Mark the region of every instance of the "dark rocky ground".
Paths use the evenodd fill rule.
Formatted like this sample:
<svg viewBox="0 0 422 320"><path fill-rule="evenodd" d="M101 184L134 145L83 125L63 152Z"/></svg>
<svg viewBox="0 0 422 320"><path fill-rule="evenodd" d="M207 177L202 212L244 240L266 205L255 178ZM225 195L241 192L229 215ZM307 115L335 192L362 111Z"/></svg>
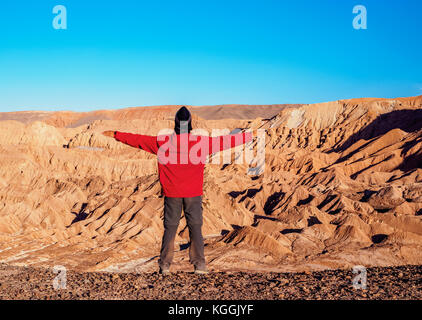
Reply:
<svg viewBox="0 0 422 320"><path fill-rule="evenodd" d="M54 290L53 279L58 275L51 269L37 269L26 267L15 267L0 264L0 299L183 299L225 299L256 300L317 299L422 299L422 266L411 266L372 268L367 269L367 290L357 290L353 288L352 280L355 276L351 270L335 270L307 273L246 273L242 272L224 273L217 272L206 275L195 275L191 273L180 272L165 276L154 273L135 274L131 273L79 273L68 271L66 275L67 279L67 289Z"/></svg>

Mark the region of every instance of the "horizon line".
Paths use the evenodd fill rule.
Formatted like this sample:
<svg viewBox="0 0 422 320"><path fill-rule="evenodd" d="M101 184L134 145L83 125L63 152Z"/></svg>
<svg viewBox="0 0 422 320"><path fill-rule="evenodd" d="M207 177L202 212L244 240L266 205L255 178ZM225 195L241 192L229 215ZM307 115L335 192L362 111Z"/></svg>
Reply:
<svg viewBox="0 0 422 320"><path fill-rule="evenodd" d="M406 96L390 98L374 97L347 98L335 100L324 101L312 103L284 103L262 104L250 104L240 103L212 104L197 105L181 104L173 104L151 105L127 106L106 109L100 108L92 110L84 111L77 111L69 109L59 110L43 110L31 109L16 111L0 111L0 113L21 113L30 112L49 113L58 112L81 113L86 113L104 111L114 111L127 109L144 108L176 107L184 106L193 108L210 107L239 106L237 107L250 106L254 106L258 107L263 106L272 106L305 105L310 105L351 100L362 100L366 99L385 100L391 100L406 99L422 97L422 95L417 95L415 96Z"/></svg>

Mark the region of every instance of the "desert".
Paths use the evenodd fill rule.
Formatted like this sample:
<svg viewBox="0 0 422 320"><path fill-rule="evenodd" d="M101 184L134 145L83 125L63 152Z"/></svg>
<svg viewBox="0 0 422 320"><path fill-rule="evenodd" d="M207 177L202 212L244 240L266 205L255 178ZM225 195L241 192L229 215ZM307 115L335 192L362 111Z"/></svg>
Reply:
<svg viewBox="0 0 422 320"><path fill-rule="evenodd" d="M265 129L265 164L260 175L247 174L249 165L245 163L208 163L205 170L203 203L205 250L208 267L214 273L238 272L247 274L319 272L326 270L349 270L355 266L376 267L395 267L422 264L422 96L388 99L365 98L306 105L243 106L190 106L194 127L210 131L214 129ZM59 265L75 273L94 272L120 274L152 274L156 273L163 228L163 199L157 173L157 161L151 154L127 146L100 135L105 129L154 135L164 128L172 128L175 111L181 106L158 106L129 108L88 112L39 112L35 111L0 113L0 262L9 268L52 268ZM177 232L173 272L192 272L188 259L189 234L183 217Z"/></svg>

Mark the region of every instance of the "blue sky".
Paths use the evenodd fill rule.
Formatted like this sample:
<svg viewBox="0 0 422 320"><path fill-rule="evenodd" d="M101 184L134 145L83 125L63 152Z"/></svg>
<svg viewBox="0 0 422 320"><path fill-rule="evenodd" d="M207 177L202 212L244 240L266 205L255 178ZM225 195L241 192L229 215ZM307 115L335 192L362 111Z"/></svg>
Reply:
<svg viewBox="0 0 422 320"><path fill-rule="evenodd" d="M67 110L84 111L135 106L174 104L190 105L311 103L356 97L388 97L422 95L422 0L306 0L284 1L255 0L135 1L124 0L114 1L66 1L62 0L24 1L2 0L0 4L0 111L39 110ZM365 5L368 11L368 30L353 30L353 7L359 4ZM52 26L54 6L60 4L67 8L67 30L55 30Z"/></svg>

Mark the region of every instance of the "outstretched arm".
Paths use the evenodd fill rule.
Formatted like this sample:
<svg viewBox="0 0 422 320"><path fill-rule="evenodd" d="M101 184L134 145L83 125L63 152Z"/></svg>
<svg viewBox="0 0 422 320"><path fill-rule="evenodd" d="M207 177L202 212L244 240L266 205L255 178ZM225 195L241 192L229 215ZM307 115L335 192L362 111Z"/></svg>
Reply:
<svg viewBox="0 0 422 320"><path fill-rule="evenodd" d="M252 140L253 136L254 135L250 132L244 132L236 134L214 137L210 137L209 140L209 152L210 154L226 150L227 149L233 148L246 143ZM256 130L253 132L256 133Z"/></svg>
<svg viewBox="0 0 422 320"><path fill-rule="evenodd" d="M103 134L105 136L115 138L116 140L136 148L139 148L148 152L155 154L157 154L158 150L157 137L137 134L127 133L116 131L104 131Z"/></svg>

